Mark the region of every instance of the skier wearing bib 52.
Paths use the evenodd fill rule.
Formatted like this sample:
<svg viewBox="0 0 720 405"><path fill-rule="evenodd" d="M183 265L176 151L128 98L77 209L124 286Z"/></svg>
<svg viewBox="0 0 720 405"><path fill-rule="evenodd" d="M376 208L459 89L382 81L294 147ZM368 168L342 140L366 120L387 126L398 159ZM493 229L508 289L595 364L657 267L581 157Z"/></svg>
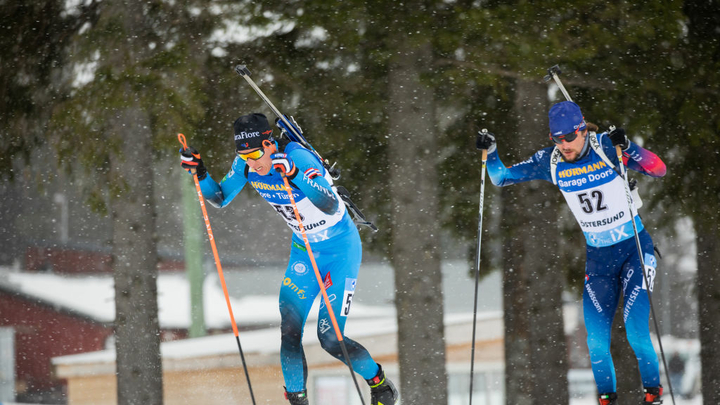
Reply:
<svg viewBox="0 0 720 405"><path fill-rule="evenodd" d="M616 376L610 352L611 326L621 293L624 301L623 315L628 339L637 358L645 392L642 404L661 404L662 387L660 383L658 359L651 342L649 327L649 299L645 288L652 289L656 265L652 240L638 215L631 219L623 179L616 171L618 163L615 145L623 149L623 160L628 168L652 177L663 177L666 170L664 163L653 153L629 141L623 129L597 134L588 127L593 125L586 123L579 107L573 102L565 101L555 104L549 111L550 137L556 146L540 150L527 160L509 167L504 166L498 155L494 136L487 132L477 135L477 149L488 149L487 169L493 185L504 186L531 180L541 179L557 184L583 231L586 239L586 265L583 298L583 311L588 336L587 341L594 375L601 405L616 404ZM635 221L639 234L649 285L645 283L631 221Z"/></svg>
<svg viewBox="0 0 720 405"><path fill-rule="evenodd" d="M280 171L284 173L289 181L296 205L341 332L344 328L354 293L362 255L362 247L358 231L344 204L332 185L332 179L316 156L298 143L273 139L273 131L264 115L256 113L239 117L234 124L234 138L237 154L227 175L218 183L209 176L198 151L190 147L181 152L182 167L197 174L204 197L215 207L225 207L249 183L287 223L293 232L289 263L282 282L279 298L281 317L281 363L285 383L286 397L292 405L308 404L306 385L307 381L307 365L302 344L303 329L312 304L320 290L299 226ZM396 405L398 392L363 346L345 337L344 341L354 371L362 375L371 387L371 404ZM332 327L329 311L321 300L317 329L318 338L322 346L328 353L344 362L344 357L340 343Z"/></svg>

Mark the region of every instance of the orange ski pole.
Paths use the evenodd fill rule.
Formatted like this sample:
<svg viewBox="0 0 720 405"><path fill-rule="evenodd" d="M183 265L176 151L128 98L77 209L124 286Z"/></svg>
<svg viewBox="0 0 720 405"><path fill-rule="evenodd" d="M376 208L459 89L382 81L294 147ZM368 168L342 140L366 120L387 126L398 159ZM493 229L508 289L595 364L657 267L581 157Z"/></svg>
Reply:
<svg viewBox="0 0 720 405"><path fill-rule="evenodd" d="M347 364L361 401L362 405L365 405L364 399L356 378L342 335L333 310L321 275L316 262L304 227L301 220L293 194L285 173L281 171L282 176L285 188L287 192L304 241L313 269L321 291L324 302L326 306L335 332Z"/></svg>
<svg viewBox="0 0 720 405"><path fill-rule="evenodd" d="M253 405L256 404L249 375L244 356L239 337L238 329L235 320L222 268L213 233L211 227L204 200L197 175L193 173L193 177L208 235L210 241L219 278L223 290L231 321L232 328L237 342L244 370L248 384L249 390ZM188 148L184 134L178 133L178 139L185 151Z"/></svg>

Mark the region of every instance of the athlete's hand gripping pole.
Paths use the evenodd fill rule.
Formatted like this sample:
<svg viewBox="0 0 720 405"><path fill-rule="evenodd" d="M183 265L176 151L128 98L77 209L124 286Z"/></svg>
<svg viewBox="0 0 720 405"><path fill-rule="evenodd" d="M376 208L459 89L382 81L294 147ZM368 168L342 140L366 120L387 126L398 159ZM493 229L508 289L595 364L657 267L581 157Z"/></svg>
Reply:
<svg viewBox="0 0 720 405"><path fill-rule="evenodd" d="M285 188L287 192L300 230L318 283L320 288L325 305L327 308L330 319L343 353L346 362L357 390L362 405L365 405L364 399L349 357L342 334L333 310L321 275L316 262L304 227L288 180L281 166L277 166L276 169L281 175L283 179Z"/></svg>
<svg viewBox="0 0 720 405"><path fill-rule="evenodd" d="M194 181L205 223L212 249L219 278L224 294L230 317L232 327L237 343L243 367L247 381L252 402L253 405L256 404L248 371L240 341L238 329L235 320L230 300L225 281L224 275L218 253L203 197L197 174L193 174ZM187 143L184 135L180 133L178 139L184 150L188 149Z"/></svg>
<svg viewBox="0 0 720 405"><path fill-rule="evenodd" d="M633 212L633 201L626 170L623 159L622 146L617 144L615 147L618 161L619 171L623 181L629 212L633 228L637 251L640 261L647 294L651 310L654 326L658 340L658 343L663 364L667 376L669 376L668 371L668 367L661 339L661 334L659 329L652 299L651 286L647 273L638 230L635 221L635 212ZM675 399L671 379L667 377L668 386L673 404L675 404ZM609 131L613 131L615 127L611 126Z"/></svg>
<svg viewBox="0 0 720 405"><path fill-rule="evenodd" d="M473 317L471 348L470 379L470 390L469 405L472 405L473 393L473 380L474 368L475 350L476 328L477 309L480 271L480 260L482 233L484 198L485 178L488 149L482 149L482 158L480 190L479 207L478 231L476 257L475 282L474 296ZM482 129L480 134L488 134L487 129Z"/></svg>

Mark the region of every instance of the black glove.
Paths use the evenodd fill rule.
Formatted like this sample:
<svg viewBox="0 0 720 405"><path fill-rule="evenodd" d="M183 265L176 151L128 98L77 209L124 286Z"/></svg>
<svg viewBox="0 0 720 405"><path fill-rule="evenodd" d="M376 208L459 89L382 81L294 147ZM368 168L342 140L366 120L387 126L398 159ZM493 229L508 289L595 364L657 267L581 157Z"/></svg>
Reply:
<svg viewBox="0 0 720 405"><path fill-rule="evenodd" d="M613 146L620 146L622 150L626 150L629 145L629 141L623 128L616 128L609 132L609 136Z"/></svg>
<svg viewBox="0 0 720 405"><path fill-rule="evenodd" d="M486 150L491 154L496 148L496 143L495 136L491 133L487 132L479 131L476 140L476 145L477 149L482 150Z"/></svg>
<svg viewBox="0 0 720 405"><path fill-rule="evenodd" d="M180 149L181 159L182 160L181 165L184 169L191 173L193 169L196 170L198 180L203 180L207 175L207 171L204 165L199 152L191 146L188 146L187 149Z"/></svg>

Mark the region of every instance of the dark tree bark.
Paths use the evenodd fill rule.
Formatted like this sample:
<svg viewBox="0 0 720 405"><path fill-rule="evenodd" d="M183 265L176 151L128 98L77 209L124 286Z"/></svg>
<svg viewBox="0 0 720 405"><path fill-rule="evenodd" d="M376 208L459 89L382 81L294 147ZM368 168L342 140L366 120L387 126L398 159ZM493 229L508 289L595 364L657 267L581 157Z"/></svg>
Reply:
<svg viewBox="0 0 720 405"><path fill-rule="evenodd" d="M390 167L390 186L393 191L392 253L391 258L395 273L396 301L398 324L398 348L403 402L410 404L430 403L437 404L447 403L447 377L445 366L442 278L438 246L440 242L438 195L439 190L435 157L431 152L437 149L438 130L435 121L432 89L421 82L421 75L431 64L432 54L430 44L417 44L407 40L404 33L398 33L399 37L393 42L393 56L390 62L389 79Z"/></svg>
<svg viewBox="0 0 720 405"><path fill-rule="evenodd" d="M718 67L720 63L720 33L717 22L720 18L720 8L717 0L702 2L688 0L684 2L683 9L688 18L687 69L691 69L688 76L693 78L692 88L684 87L684 91L691 90L685 100L693 100L683 105L683 109L692 108L694 115L681 115L680 130L692 125L693 129L683 140L682 147L687 150L687 156L672 169L688 191L684 212L690 212L695 225L697 253L697 271L696 280L699 315L699 324L701 351L702 387L703 403L708 404L720 403L720 252L718 245L720 238L718 227L720 219L720 178L717 174L718 166L718 142L720 138L718 117L705 107L718 105L720 95L717 90Z"/></svg>
<svg viewBox="0 0 720 405"><path fill-rule="evenodd" d="M513 204L522 196L522 191L516 187L507 187L502 189L503 244L505 248L503 255L503 304L505 335L504 341L505 363L505 379L506 405L533 405L531 390L533 384L530 353L530 334L527 292L528 288L522 254L515 254L523 251L522 219L516 215L517 207Z"/></svg>
<svg viewBox="0 0 720 405"><path fill-rule="evenodd" d="M115 285L116 317L115 322L118 405L163 405L163 383L157 297L157 246L155 204L153 194L153 123L141 100L154 90L132 80L151 73L143 64L154 55L148 44L154 37L153 18L159 17L150 11L155 4L135 2L111 2L105 11L109 29L115 30L123 38L118 49L107 62L113 73L121 79L115 90L121 97L106 117L112 143L116 147L110 149L110 205L113 224L113 245L112 254ZM126 77L130 71L137 77Z"/></svg>
<svg viewBox="0 0 720 405"><path fill-rule="evenodd" d="M512 207L504 218L511 218L514 223L509 235L511 249L504 254L507 266L505 276L509 278L503 285L511 289L505 292L504 310L511 314L506 316L506 381L507 393L506 404L520 404L569 403L567 374L568 370L567 347L563 328L562 305L563 277L557 253L557 239L551 236L558 234L556 207L559 192L549 183L534 181L515 186L516 190L503 194L503 203ZM548 106L546 85L519 79L516 83L515 108L518 118L518 134L499 138L499 147L512 147L520 159L528 158L543 146L543 136L547 131L547 114ZM512 352L519 349L525 351L527 358L522 359L520 353ZM518 282L517 286L508 286L509 282ZM524 330L520 335L510 335Z"/></svg>
<svg viewBox="0 0 720 405"><path fill-rule="evenodd" d="M702 388L703 402L707 404L720 403L720 273L718 267L720 260L720 250L717 245L720 240L720 231L718 231L718 225L720 205L716 196L711 204L710 200L698 210L694 217L697 236L697 288L700 328L700 339L701 349L700 353L702 374Z"/></svg>
<svg viewBox="0 0 720 405"><path fill-rule="evenodd" d="M118 153L111 155L111 174L115 184L124 184L123 188L111 190L111 204L113 224L113 262L115 286L116 318L115 325L118 405L159 405L163 404L162 369L160 353L160 335L157 299L157 245L155 231L155 217L153 195L153 174L151 136L148 116L141 108L132 105L119 112L111 127L124 141Z"/></svg>

